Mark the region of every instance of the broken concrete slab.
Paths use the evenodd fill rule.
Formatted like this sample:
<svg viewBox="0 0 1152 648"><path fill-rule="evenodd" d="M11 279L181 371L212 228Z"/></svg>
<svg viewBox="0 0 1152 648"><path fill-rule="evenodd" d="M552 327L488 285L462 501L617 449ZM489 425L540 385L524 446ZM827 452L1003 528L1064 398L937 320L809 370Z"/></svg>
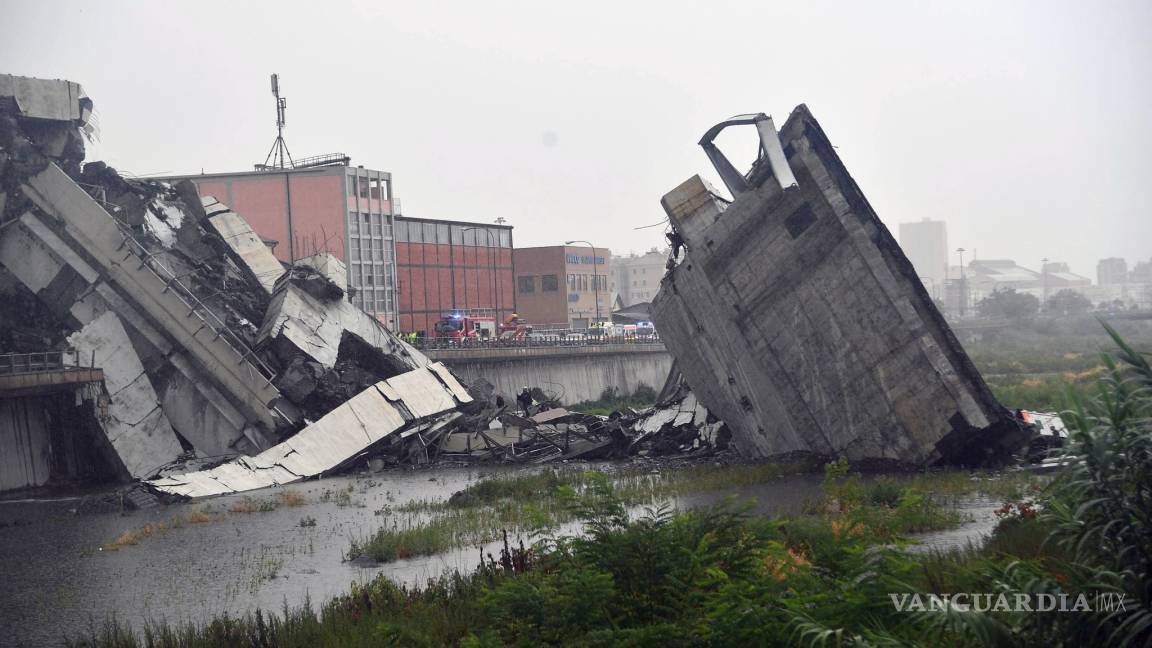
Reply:
<svg viewBox="0 0 1152 648"><path fill-rule="evenodd" d="M780 146L788 162L766 156L745 177L722 173L735 198L729 205L697 175L666 195L662 203L686 252L666 275L651 308L663 340L699 401L731 427L739 450L752 457L801 452L922 465L938 463L976 465L1004 459L1027 439L1009 413L996 401L920 283L912 267L844 167L824 133L805 105L793 111L775 143L764 144L765 133L776 136L760 116L725 123L756 123L766 151Z"/></svg>
<svg viewBox="0 0 1152 648"><path fill-rule="evenodd" d="M270 371L262 367L246 343L210 310L141 244L130 237L106 211L54 164L49 164L43 171L29 178L21 189L45 213L49 215L68 240L68 247L83 252L120 297L130 302L179 349L205 370L203 375L216 384L252 422L269 431L274 430L284 418L274 410L280 395L271 382Z"/></svg>
<svg viewBox="0 0 1152 648"><path fill-rule="evenodd" d="M284 267L245 220L225 205L212 196L203 196L201 200L210 224L233 252L241 266L249 272L269 294L273 292L276 282L284 273Z"/></svg>
<svg viewBox="0 0 1152 648"><path fill-rule="evenodd" d="M23 117L56 121L88 123L92 107L80 84L66 80L46 79L0 74L0 97L11 97L15 99L19 116Z"/></svg>
<svg viewBox="0 0 1152 648"><path fill-rule="evenodd" d="M152 384L132 346L127 334L119 318L111 312L106 312L68 338L68 343L81 355L103 369L106 389L112 399L106 415L100 422L110 443L129 474L136 478L150 477L163 465L176 460L184 451L172 428Z"/></svg>
<svg viewBox="0 0 1152 648"><path fill-rule="evenodd" d="M145 365L153 367L152 381L161 398L169 420L178 433L191 442L199 453L206 456L237 452L257 451L268 444L246 432L246 420L236 407L203 376L203 370L196 367L177 351L172 341L110 286L90 264L36 215L28 211L0 231L0 263L44 304L74 330L93 321L106 312L115 312L131 334L138 336L133 340L134 350ZM175 370L158 370L159 363L144 362L146 358L161 358Z"/></svg>
<svg viewBox="0 0 1152 648"><path fill-rule="evenodd" d="M371 386L287 440L253 457L244 457L208 470L164 477L144 482L150 488L163 494L193 498L240 492L289 483L333 471L371 446L398 432L406 426L426 424L429 429L437 423L427 420L449 411L471 400L453 376L437 362ZM455 394L464 392L466 400L460 400Z"/></svg>
<svg viewBox="0 0 1152 648"><path fill-rule="evenodd" d="M340 259L330 252L321 252L314 255L297 260L297 264L313 268L337 286L344 288L348 286L348 277L347 266Z"/></svg>
<svg viewBox="0 0 1152 648"><path fill-rule="evenodd" d="M277 356L288 360L301 353L328 369L332 368L338 360L340 346L345 333L353 335L391 359L403 370L427 366L430 362L426 356L391 333L378 320L344 300L322 301L288 280L282 280L275 293L257 337L259 348L273 347Z"/></svg>

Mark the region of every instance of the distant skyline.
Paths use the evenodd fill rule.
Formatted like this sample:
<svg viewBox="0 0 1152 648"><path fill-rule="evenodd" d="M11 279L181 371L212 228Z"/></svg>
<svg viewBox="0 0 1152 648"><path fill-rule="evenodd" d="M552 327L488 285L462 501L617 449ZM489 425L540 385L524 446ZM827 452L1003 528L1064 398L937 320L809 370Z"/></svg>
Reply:
<svg viewBox="0 0 1152 648"><path fill-rule="evenodd" d="M530 246L583 238L625 254L663 245L662 228L634 229L663 221L660 197L696 172L720 185L696 142L707 127L736 113L765 111L782 121L798 103L807 103L884 223L896 235L900 223L928 217L948 222L949 244L1037 268L1042 257L1068 262L1076 273L1093 276L1098 259L1119 255L1131 264L1152 257L1152 123L1152 3L1135 0L1103 3L1068 2L682 3L543 3L494 0L485 3L255 2L80 3L55 0L7 0L0 28L0 59L5 73L77 80L95 101L102 137L89 156L136 175L248 170L263 160L276 135L268 75L278 72L288 102L286 139L294 157L344 151L357 164L391 172L406 216L492 222L501 217L516 227L516 244ZM752 133L737 131L718 142L746 165L754 153Z"/></svg>

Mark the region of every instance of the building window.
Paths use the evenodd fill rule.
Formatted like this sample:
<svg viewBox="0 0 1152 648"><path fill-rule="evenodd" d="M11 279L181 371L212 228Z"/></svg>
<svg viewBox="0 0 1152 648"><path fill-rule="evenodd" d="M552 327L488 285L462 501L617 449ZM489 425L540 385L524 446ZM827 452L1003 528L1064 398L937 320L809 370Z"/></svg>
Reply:
<svg viewBox="0 0 1152 648"><path fill-rule="evenodd" d="M505 248L511 248L511 231L506 229L501 229L499 232L499 243L500 247Z"/></svg>
<svg viewBox="0 0 1152 648"><path fill-rule="evenodd" d="M398 242L408 242L408 223L406 222L397 220L395 224L395 240Z"/></svg>
<svg viewBox="0 0 1152 648"><path fill-rule="evenodd" d="M357 194L357 178L354 176L348 176L348 195L351 197L355 197Z"/></svg>
<svg viewBox="0 0 1152 648"><path fill-rule="evenodd" d="M535 293L535 276L520 276L518 279L518 292L523 293Z"/></svg>
<svg viewBox="0 0 1152 648"><path fill-rule="evenodd" d="M568 274L568 286L569 292L576 292L576 276L573 274Z"/></svg>
<svg viewBox="0 0 1152 648"><path fill-rule="evenodd" d="M358 177L358 185L359 189L358 194L361 198L369 198L369 179L366 177Z"/></svg>
<svg viewBox="0 0 1152 648"><path fill-rule="evenodd" d="M382 182L380 178L371 178L369 182L371 198L378 200L382 198L382 189L381 184Z"/></svg>
<svg viewBox="0 0 1152 648"><path fill-rule="evenodd" d="M371 239L371 261L383 261L383 256L382 251L383 245L383 241L380 239Z"/></svg>
<svg viewBox="0 0 1152 648"><path fill-rule="evenodd" d="M436 234L437 227L435 223L424 223L423 225L424 243L437 243Z"/></svg>
<svg viewBox="0 0 1152 648"><path fill-rule="evenodd" d="M441 223L436 225L437 235L437 242L440 244L449 244L449 225Z"/></svg>
<svg viewBox="0 0 1152 648"><path fill-rule="evenodd" d="M554 292L558 291L558 280L557 275L552 274L550 275L541 275L541 292Z"/></svg>

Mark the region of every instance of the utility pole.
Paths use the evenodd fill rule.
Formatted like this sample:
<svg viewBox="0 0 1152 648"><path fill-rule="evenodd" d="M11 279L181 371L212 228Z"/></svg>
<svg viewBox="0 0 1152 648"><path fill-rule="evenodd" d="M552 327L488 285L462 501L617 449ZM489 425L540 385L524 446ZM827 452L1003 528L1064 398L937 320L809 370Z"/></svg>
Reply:
<svg viewBox="0 0 1152 648"><path fill-rule="evenodd" d="M581 240L565 241L565 245L571 245L577 243L582 243L588 246L592 250L593 281L595 305L595 320L597 323L601 319L599 298L598 291L598 285L599 283L597 265L596 249L590 242Z"/></svg>

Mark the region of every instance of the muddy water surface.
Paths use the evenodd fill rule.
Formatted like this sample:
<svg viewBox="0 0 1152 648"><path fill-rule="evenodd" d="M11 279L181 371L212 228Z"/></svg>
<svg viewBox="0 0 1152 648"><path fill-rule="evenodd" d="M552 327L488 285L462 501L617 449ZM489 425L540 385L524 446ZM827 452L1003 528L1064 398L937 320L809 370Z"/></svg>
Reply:
<svg viewBox="0 0 1152 648"><path fill-rule="evenodd" d="M442 499L484 477L510 471L487 467L414 471L395 471L366 476L333 478L299 484L284 489L303 496L305 504L240 514L228 511L245 497L233 496L124 514L74 514L78 500L0 502L0 569L5 587L0 587L0 645L59 645L66 636L75 637L113 615L139 629L147 620L203 621L221 613L240 615L258 608L275 610L303 603L307 596L316 605L347 590L352 582L369 580L382 573L399 582L414 584L453 569L470 570L478 563L476 547L368 568L343 561L352 538L367 538L383 525L402 524L405 517L392 509L414 499ZM711 505L728 496L754 500L752 513L764 515L793 515L819 493L820 475L801 475L727 491L682 496L675 504L683 508ZM923 540L935 547L962 544L991 529L993 504L977 502L970 507L977 522L945 533L926 535ZM214 512L213 522L183 524L114 551L103 549L125 531L207 510ZM279 489L248 494L256 502L278 498ZM484 550L495 551L495 542Z"/></svg>

